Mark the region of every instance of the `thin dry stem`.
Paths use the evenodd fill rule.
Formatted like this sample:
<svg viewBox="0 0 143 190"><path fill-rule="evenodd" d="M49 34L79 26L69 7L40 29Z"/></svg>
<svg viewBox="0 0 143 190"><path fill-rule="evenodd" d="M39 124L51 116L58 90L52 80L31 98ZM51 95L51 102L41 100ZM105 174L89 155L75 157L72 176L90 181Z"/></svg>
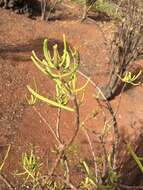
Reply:
<svg viewBox="0 0 143 190"><path fill-rule="evenodd" d="M103 178L105 176L108 169L108 156L107 151L104 140L103 136L104 135L100 136L100 140L103 151L104 158L103 156L104 160L103 165L102 174L101 174Z"/></svg>
<svg viewBox="0 0 143 190"><path fill-rule="evenodd" d="M48 175L51 176L53 175L62 157L66 148L65 147L64 145L63 147L60 151L57 158L56 159Z"/></svg>
<svg viewBox="0 0 143 190"><path fill-rule="evenodd" d="M10 190L16 190L16 189L8 180L3 174L0 174L0 180L2 180L6 185L9 189Z"/></svg>
<svg viewBox="0 0 143 190"><path fill-rule="evenodd" d="M55 176L58 178L62 181L64 182L62 183L65 183L69 188L70 186L71 190L78 190L71 182L64 179L59 176Z"/></svg>
<svg viewBox="0 0 143 190"><path fill-rule="evenodd" d="M40 118L46 125L49 129L51 133L57 142L58 142L59 146L63 146L59 139L56 135L53 129L49 123L42 115L36 108L37 107L33 106L34 111L37 113Z"/></svg>
<svg viewBox="0 0 143 190"><path fill-rule="evenodd" d="M64 154L65 150L68 149L68 148L73 142L77 136L80 126L80 119L79 106L77 102L76 96L74 96L73 99L75 107L76 121L75 125L76 127L75 133L73 135L67 144L61 146L63 147L61 148L58 156L55 162L54 163L53 168L52 166L50 173L49 171L49 176L52 176L54 173L61 159Z"/></svg>
<svg viewBox="0 0 143 190"><path fill-rule="evenodd" d="M113 109L111 104L107 99L100 88L95 84L95 82L90 79L90 83L96 88L101 95L104 101L106 102L107 108L110 113L112 117L113 126L114 132L114 136L115 138L112 149L112 157L113 169L117 168L116 167L117 155L117 150L119 142L119 138L120 138L118 126L116 118L116 116ZM88 79L88 78L85 74L78 70L78 73L85 78Z"/></svg>
<svg viewBox="0 0 143 190"><path fill-rule="evenodd" d="M78 133L80 126L80 116L79 107L76 96L73 97L73 98L75 109L76 119L75 124L76 128L75 132L69 141L67 145L68 147L72 144L76 137Z"/></svg>
<svg viewBox="0 0 143 190"><path fill-rule="evenodd" d="M53 6L51 6L49 11L48 14L47 18L45 19L48 21L50 17L52 11L56 6L59 0L55 0L53 4Z"/></svg>
<svg viewBox="0 0 143 190"><path fill-rule="evenodd" d="M98 172L98 168L97 164L96 157L92 143L92 142L86 128L84 127L82 127L82 129L87 139L91 152L93 157L94 164L94 168L96 180L97 184L98 182L98 176L99 178Z"/></svg>
<svg viewBox="0 0 143 190"><path fill-rule="evenodd" d="M9 154L11 147L11 145L9 145L4 158L2 164L0 166L0 172L1 172L4 166Z"/></svg>

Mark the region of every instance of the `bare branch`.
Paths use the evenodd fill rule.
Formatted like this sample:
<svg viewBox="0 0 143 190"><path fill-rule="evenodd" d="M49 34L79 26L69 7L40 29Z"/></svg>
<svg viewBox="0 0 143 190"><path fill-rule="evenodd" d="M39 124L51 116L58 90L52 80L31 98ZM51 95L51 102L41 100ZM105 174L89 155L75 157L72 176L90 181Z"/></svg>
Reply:
<svg viewBox="0 0 143 190"><path fill-rule="evenodd" d="M54 172L58 165L61 159L64 154L65 150L71 145L77 136L79 129L80 125L80 121L79 106L75 95L73 98L73 99L75 107L76 120L75 127L76 125L76 129L73 135L69 141L69 142L64 145L63 144L60 150L59 149L59 154L52 168L51 169L50 173L49 171L49 176L51 176L55 173Z"/></svg>
<svg viewBox="0 0 143 190"><path fill-rule="evenodd" d="M46 125L49 129L51 133L60 146L62 146L62 144L59 139L56 135L53 129L49 123L42 115L36 108L37 107L33 106L34 111L37 113L40 118Z"/></svg>
<svg viewBox="0 0 143 190"><path fill-rule="evenodd" d="M112 122L114 131L114 135L115 139L113 144L112 153L113 167L115 170L116 166L116 163L117 149L119 142L119 138L120 138L118 126L116 118L116 116L113 109L111 104L107 99L100 88L98 87L94 81L90 79L90 83L97 89L99 93L102 97L102 99L106 102L107 108L110 113L112 117ZM88 79L88 78L85 74L78 70L78 73L85 78Z"/></svg>
<svg viewBox="0 0 143 190"><path fill-rule="evenodd" d="M98 169L97 165L96 158L92 143L89 135L86 128L84 127L82 127L82 129L88 141L88 143L90 147L91 152L93 157L94 165L94 169L97 182L98 182L98 177L99 177L98 173Z"/></svg>
<svg viewBox="0 0 143 190"><path fill-rule="evenodd" d="M72 144L76 137L78 133L80 126L80 116L79 107L76 96L73 97L73 98L75 109L76 119L75 123L76 129L74 134L69 141L67 145L68 146L70 146Z"/></svg>
<svg viewBox="0 0 143 190"><path fill-rule="evenodd" d="M3 174L0 174L0 180L2 180L10 190L16 190L16 189L7 179Z"/></svg>

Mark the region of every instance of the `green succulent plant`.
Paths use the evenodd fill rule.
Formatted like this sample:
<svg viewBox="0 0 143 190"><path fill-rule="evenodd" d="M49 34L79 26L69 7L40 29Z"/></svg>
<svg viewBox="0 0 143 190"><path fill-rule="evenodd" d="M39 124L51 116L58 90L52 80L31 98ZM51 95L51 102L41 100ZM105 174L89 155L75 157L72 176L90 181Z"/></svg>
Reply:
<svg viewBox="0 0 143 190"><path fill-rule="evenodd" d="M131 84L135 86L140 84L140 81L139 83L135 83L135 82L139 77L142 73L142 71L141 71L136 75L132 75L132 73L130 72L126 72L126 73L124 77L125 78L122 78L118 75L119 78L125 83Z"/></svg>
<svg viewBox="0 0 143 190"><path fill-rule="evenodd" d="M31 94L30 100L29 98L28 101L30 104L34 104L36 102L36 98L52 106L64 109L70 111L74 112L74 108L69 107L68 104L69 102L72 98L72 96L76 95L80 92L84 90L87 85L89 81L89 78L82 87L78 88L76 87L77 79L77 70L79 66L80 62L79 52L75 48L74 50L67 48L67 44L65 35L63 35L63 39L64 47L62 55L61 56L58 49L58 45L56 43L53 47L53 56L49 50L48 44L48 40L46 39L44 40L43 47L44 58L41 60L39 59L34 51L32 51L32 55L31 58L36 67L43 73L51 79L55 84L55 98L52 100L39 94L38 91L36 83L35 86L35 90L33 89L28 85L27 86L28 89Z"/></svg>

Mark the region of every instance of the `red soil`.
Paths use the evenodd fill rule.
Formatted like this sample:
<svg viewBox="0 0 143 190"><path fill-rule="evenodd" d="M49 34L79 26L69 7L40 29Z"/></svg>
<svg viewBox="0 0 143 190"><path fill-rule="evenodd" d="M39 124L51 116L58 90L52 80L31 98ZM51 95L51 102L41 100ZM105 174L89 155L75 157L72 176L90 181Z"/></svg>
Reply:
<svg viewBox="0 0 143 190"><path fill-rule="evenodd" d="M2 159L8 144L12 143L12 148L10 152L9 159L6 164L4 171L8 177L13 179L10 174L19 167L21 153L29 150L29 145L32 144L37 147L38 154L46 164L47 157L51 162L51 155L50 151L54 141L47 127L40 119L32 107L28 106L24 96L27 94L26 84L32 84L33 75L35 77L39 88L42 94L47 94L52 93L52 83L35 68L30 59L31 51L34 50L42 57L42 43L44 38L48 38L50 45L57 43L62 47L62 34L65 33L68 39L69 45L78 47L81 57L81 63L80 70L92 78L97 84L101 85L106 83L109 70L107 49L104 43L103 33L100 30L96 22L84 23L81 24L78 20L64 21L57 21L49 23L43 22L39 20L31 20L6 10L0 10L0 141L1 159ZM143 108L142 104L143 100L143 89L141 84L140 86L134 87L124 92L122 95L120 106L117 115L117 119L120 131L122 135L131 141L132 140L137 138L141 131L143 126ZM81 121L87 116L87 114L99 108L100 112L94 120L87 122L86 126L94 144L95 152L99 153L98 134L103 128L104 122L102 112L94 97L96 90L91 84L86 88L84 104L81 107ZM63 119L61 132L65 141L70 137L74 129L74 123L73 114L66 112L62 115ZM56 109L50 107L42 103L38 103L35 108L48 119L54 128L56 113ZM87 141L81 130L76 141L76 142L79 147L79 154L83 159L85 158L91 160L93 159L89 157L89 150ZM112 23L98 23L106 33L106 37L110 39L112 35L114 27ZM120 94L111 102L113 106L114 110L116 110L120 97ZM80 79L79 85L84 83L83 77L79 77ZM142 60L136 64L143 64L143 62ZM108 117L111 117L107 111L105 111Z"/></svg>

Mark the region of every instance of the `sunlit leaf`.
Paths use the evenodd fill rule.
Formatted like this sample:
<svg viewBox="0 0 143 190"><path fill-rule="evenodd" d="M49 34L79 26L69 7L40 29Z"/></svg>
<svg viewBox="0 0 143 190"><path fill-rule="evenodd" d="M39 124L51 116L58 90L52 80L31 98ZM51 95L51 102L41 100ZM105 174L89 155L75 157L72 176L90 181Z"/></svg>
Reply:
<svg viewBox="0 0 143 190"><path fill-rule="evenodd" d="M81 91L85 89L88 84L90 80L90 77L83 86L75 90L76 92L76 93Z"/></svg>
<svg viewBox="0 0 143 190"><path fill-rule="evenodd" d="M55 67L51 60L51 56L49 51L48 48L48 41L49 40L45 39L43 44L43 48L44 56L48 64L51 68L55 68Z"/></svg>
<svg viewBox="0 0 143 190"><path fill-rule="evenodd" d="M40 62L37 61L34 56L31 56L31 58L36 67L43 73L47 75L47 73L40 63Z"/></svg>
<svg viewBox="0 0 143 190"><path fill-rule="evenodd" d="M33 90L28 84L27 87L28 89L31 93L32 94L38 99L44 102L45 102L50 105L56 107L62 108L69 111L74 112L74 109L66 106L63 106L63 105L56 102L45 97L40 95Z"/></svg>

